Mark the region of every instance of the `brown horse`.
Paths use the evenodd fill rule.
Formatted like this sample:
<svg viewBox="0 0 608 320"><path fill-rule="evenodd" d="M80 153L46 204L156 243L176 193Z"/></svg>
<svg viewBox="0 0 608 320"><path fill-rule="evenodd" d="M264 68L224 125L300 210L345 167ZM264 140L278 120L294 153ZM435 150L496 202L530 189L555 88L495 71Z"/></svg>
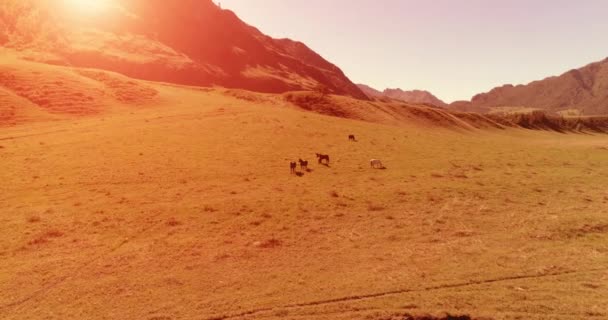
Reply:
<svg viewBox="0 0 608 320"><path fill-rule="evenodd" d="M308 165L308 161L306 160L299 159L299 163L302 170L306 170Z"/></svg>
<svg viewBox="0 0 608 320"><path fill-rule="evenodd" d="M329 155L322 154L316 153L316 155L318 159L318 163L323 163L324 160L325 162L324 164L328 165L330 161Z"/></svg>
<svg viewBox="0 0 608 320"><path fill-rule="evenodd" d="M296 171L296 166L297 166L296 162L290 162L290 171L291 173L295 173Z"/></svg>

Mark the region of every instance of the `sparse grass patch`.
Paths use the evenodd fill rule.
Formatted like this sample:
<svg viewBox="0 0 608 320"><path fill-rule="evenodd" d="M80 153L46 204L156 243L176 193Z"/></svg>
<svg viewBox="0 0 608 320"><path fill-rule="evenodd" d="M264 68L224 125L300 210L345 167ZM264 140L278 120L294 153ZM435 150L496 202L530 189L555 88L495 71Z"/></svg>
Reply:
<svg viewBox="0 0 608 320"><path fill-rule="evenodd" d="M471 231L466 230L462 230L460 231L456 231L454 234L454 236L459 237L469 237L473 235L474 233Z"/></svg>
<svg viewBox="0 0 608 320"><path fill-rule="evenodd" d="M456 173L458 174L454 174L453 177L455 178L464 179L468 179L469 177L464 173Z"/></svg>
<svg viewBox="0 0 608 320"><path fill-rule="evenodd" d="M43 237L38 237L28 242L28 245L33 246L45 244L49 242L49 241L47 238Z"/></svg>
<svg viewBox="0 0 608 320"><path fill-rule="evenodd" d="M344 208L350 206L346 203L341 201L337 201L339 202L336 202L336 206L339 207L340 207Z"/></svg>
<svg viewBox="0 0 608 320"><path fill-rule="evenodd" d="M260 220L256 220L249 223L249 224L253 226L259 226L264 222Z"/></svg>
<svg viewBox="0 0 608 320"><path fill-rule="evenodd" d="M419 307L417 305L413 304L407 304L403 306L402 305L401 309L418 309Z"/></svg>
<svg viewBox="0 0 608 320"><path fill-rule="evenodd" d="M282 241L273 237L272 238L267 240L261 241L257 241L253 243L253 246L260 248L268 249L278 247L282 245Z"/></svg>
<svg viewBox="0 0 608 320"><path fill-rule="evenodd" d="M31 216L27 218L27 222L32 223L36 223L41 221L41 218L39 216L35 215Z"/></svg>
<svg viewBox="0 0 608 320"><path fill-rule="evenodd" d="M567 238L573 238L582 237L591 234L603 234L608 233L608 224L584 224L583 226L563 231L561 234Z"/></svg>
<svg viewBox="0 0 608 320"><path fill-rule="evenodd" d="M64 233L58 230L52 229L54 230L49 230L41 234L32 240L28 242L28 245L39 245L49 243L50 239L63 237Z"/></svg>
<svg viewBox="0 0 608 320"><path fill-rule="evenodd" d="M181 225L182 223L174 218L170 218L164 223L168 226L173 227Z"/></svg>
<svg viewBox="0 0 608 320"><path fill-rule="evenodd" d="M274 312L274 315L277 317L283 318L289 315L289 311L284 309L280 309L282 310L278 310Z"/></svg>
<svg viewBox="0 0 608 320"><path fill-rule="evenodd" d="M399 236L395 235L391 235L387 237L387 240L392 242L396 242L400 240L401 238Z"/></svg>
<svg viewBox="0 0 608 320"><path fill-rule="evenodd" d="M387 208L381 205L373 204L368 204L368 211L382 211L386 209Z"/></svg>
<svg viewBox="0 0 608 320"><path fill-rule="evenodd" d="M206 212L215 212L218 210L208 205L206 205L203 207L203 211Z"/></svg>
<svg viewBox="0 0 608 320"><path fill-rule="evenodd" d="M226 253L222 253L217 255L212 260L216 262L226 260L230 258L230 255Z"/></svg>
<svg viewBox="0 0 608 320"><path fill-rule="evenodd" d="M50 238L56 238L64 236L64 233L58 230L48 230L44 235L45 237Z"/></svg>
<svg viewBox="0 0 608 320"><path fill-rule="evenodd" d="M601 285L589 283L586 283L582 284L583 287L593 289L597 289L601 288Z"/></svg>

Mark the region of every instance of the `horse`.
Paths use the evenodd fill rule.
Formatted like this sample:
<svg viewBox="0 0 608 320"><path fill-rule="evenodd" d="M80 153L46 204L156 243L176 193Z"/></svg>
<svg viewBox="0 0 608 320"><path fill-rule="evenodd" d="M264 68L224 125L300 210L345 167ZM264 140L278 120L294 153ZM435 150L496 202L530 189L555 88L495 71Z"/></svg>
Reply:
<svg viewBox="0 0 608 320"><path fill-rule="evenodd" d="M384 168L384 167L381 161L377 159L372 159L371 158L370 163L371 168L375 168L380 169Z"/></svg>
<svg viewBox="0 0 608 320"><path fill-rule="evenodd" d="M327 165L328 165L330 161L329 155L322 154L316 153L316 155L318 159L318 163L322 163L323 160L327 161L324 163Z"/></svg>
<svg viewBox="0 0 608 320"><path fill-rule="evenodd" d="M297 162L290 162L290 171L291 173L295 173L297 164L295 163Z"/></svg>
<svg viewBox="0 0 608 320"><path fill-rule="evenodd" d="M306 160L299 159L299 163L302 170L303 170L307 169L308 163L308 161Z"/></svg>
<svg viewBox="0 0 608 320"><path fill-rule="evenodd" d="M355 135L351 134L348 136L349 140L350 141L356 141Z"/></svg>

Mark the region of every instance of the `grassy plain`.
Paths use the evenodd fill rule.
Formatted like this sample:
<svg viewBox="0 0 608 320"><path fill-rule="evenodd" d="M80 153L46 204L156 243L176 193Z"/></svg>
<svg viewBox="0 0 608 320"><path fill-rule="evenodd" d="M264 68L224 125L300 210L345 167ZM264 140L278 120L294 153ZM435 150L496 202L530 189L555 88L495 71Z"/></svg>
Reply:
<svg viewBox="0 0 608 320"><path fill-rule="evenodd" d="M110 111L35 122L26 121L0 129L0 318L5 319L401 319L404 314L460 314L498 319L600 319L608 317L608 140L605 135L572 134L516 129L457 129L404 119L394 125L332 117L299 110L270 95L261 100L236 98L235 91L196 89L144 83L157 93L134 105L127 85L125 101L112 94L102 95L115 102ZM311 169L298 176L289 173L289 161L309 159ZM316 164L315 152L330 154L330 166ZM368 166L371 158L381 159L387 169L375 170ZM124 84L105 81L99 92ZM137 97L150 90L137 86ZM355 134L358 142L348 142L348 134Z"/></svg>

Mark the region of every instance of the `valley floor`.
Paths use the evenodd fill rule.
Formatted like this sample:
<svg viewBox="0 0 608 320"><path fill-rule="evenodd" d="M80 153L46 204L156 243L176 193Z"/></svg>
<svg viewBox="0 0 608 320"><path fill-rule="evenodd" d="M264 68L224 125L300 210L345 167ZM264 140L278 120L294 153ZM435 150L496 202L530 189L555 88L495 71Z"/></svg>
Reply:
<svg viewBox="0 0 608 320"><path fill-rule="evenodd" d="M0 319L33 319L397 319L404 314L461 314L498 319L606 319L608 315L608 136L510 130L461 131L412 125L392 126L331 117L233 99L201 104L194 92L178 105L0 128ZM310 170L298 176L289 173L289 162L300 158L311 161ZM330 154L330 166L316 164L315 152ZM381 159L387 169L375 170L368 166L371 158ZM348 142L348 134L355 134L358 142Z"/></svg>

